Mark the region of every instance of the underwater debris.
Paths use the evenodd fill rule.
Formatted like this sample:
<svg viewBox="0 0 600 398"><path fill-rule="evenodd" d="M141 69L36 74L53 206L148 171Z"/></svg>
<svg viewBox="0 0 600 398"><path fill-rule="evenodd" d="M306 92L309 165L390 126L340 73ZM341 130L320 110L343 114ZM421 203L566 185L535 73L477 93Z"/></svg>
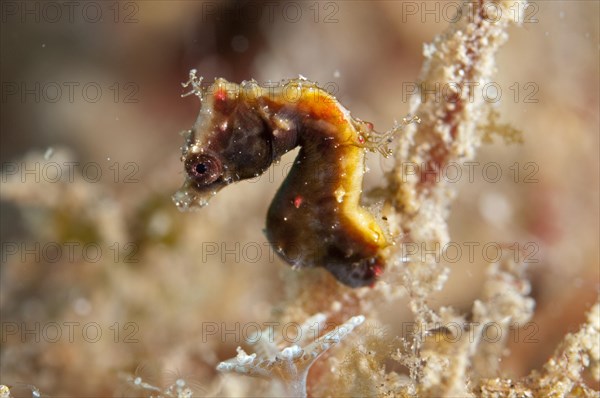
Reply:
<svg viewBox="0 0 600 398"><path fill-rule="evenodd" d="M143 380L142 377L126 374L128 375L121 375L121 378L139 393L143 393L150 397L157 398L189 398L193 397L194 392L183 378L179 378L173 383L164 388L160 388Z"/></svg>

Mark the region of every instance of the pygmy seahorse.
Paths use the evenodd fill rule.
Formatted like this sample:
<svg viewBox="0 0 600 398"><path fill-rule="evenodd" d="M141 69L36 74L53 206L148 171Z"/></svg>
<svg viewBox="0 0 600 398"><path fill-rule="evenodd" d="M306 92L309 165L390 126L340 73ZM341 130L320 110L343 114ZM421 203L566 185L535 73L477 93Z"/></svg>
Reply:
<svg viewBox="0 0 600 398"><path fill-rule="evenodd" d="M183 211L205 206L210 198L226 185L242 180L254 178L263 173L284 154L298 146L300 150L287 177L270 205L266 221L266 236L277 254L295 268L324 267L341 282L352 287L371 285L383 270L385 263L382 251L389 243L381 227L371 213L360 204L365 166L365 151L386 148L380 143L390 138L374 132L371 124L355 118L329 93L303 78L285 81L275 87L262 87L255 81L247 81L238 85L219 78L210 86L204 88L192 69L189 80L184 86L192 85L192 93L201 99L201 111L192 129L184 133L185 139L181 159L184 164L186 178L182 187L173 197L175 204Z"/></svg>

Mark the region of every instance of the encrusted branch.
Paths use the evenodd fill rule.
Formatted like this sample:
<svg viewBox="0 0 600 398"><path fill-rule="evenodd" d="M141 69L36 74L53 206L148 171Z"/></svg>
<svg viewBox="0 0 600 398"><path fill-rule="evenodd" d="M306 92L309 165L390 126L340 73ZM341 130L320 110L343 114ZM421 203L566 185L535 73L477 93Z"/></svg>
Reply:
<svg viewBox="0 0 600 398"><path fill-rule="evenodd" d="M268 342L264 337L268 333L261 333L260 345L267 345L271 346L270 352L276 351L275 355L258 357L256 353L249 355L240 347L237 348L237 356L221 363L217 366L217 370L226 373L236 373L248 376L279 380L283 385L288 396L301 397L306 396L306 381L309 369L321 355L351 333L355 328L364 322L365 317L361 315L350 318L347 322L302 348L296 344L278 351L274 342ZM318 329L325 319L320 313L308 320L300 329L301 337L306 340L316 323Z"/></svg>
<svg viewBox="0 0 600 398"><path fill-rule="evenodd" d="M411 99L410 113L420 119L420 123L413 123L406 126L396 154L396 166L388 176L391 195L389 218L392 235L403 237L404 242L418 242L419 247L442 247L450 241L447 224L448 210L456 189L439 177L439 173L451 162L463 162L472 159L482 140L485 129L480 129L490 111L481 88L491 80L495 70L495 59L497 51L507 38L507 28L514 23L520 23L509 9L519 3L522 8L524 1L480 0L466 5L471 8L461 14L461 18L430 44L424 46L425 63L422 70L420 92ZM431 256L419 256L407 259L401 251L402 244L390 251L389 270L385 276L389 286L397 286L396 291L405 288L411 298L411 308L422 330L428 330L439 319L427 305L427 297L433 292L441 290L448 276L448 270ZM493 10L500 10L494 15L487 14Z"/></svg>
<svg viewBox="0 0 600 398"><path fill-rule="evenodd" d="M422 220L419 213L430 201L436 204L435 211L445 216L445 211L451 191L436 176L450 161L463 161L472 159L481 142L482 135L478 128L487 114L487 109L482 87L490 81L495 71L495 59L498 48L507 40L506 30L511 24L519 22L509 8L515 6L515 1L498 1L480 0L476 3L468 3L473 8L462 14L462 18L431 43L424 46L425 63L423 68L419 93L412 98L410 113L417 115L422 123L407 125L396 156L396 167L390 176L390 182L396 193L394 204L396 209L403 214L402 227L405 232L410 232L414 239L435 239L444 243L448 239L446 228L433 228L430 224L423 227L419 224ZM489 15L490 10L501 10L495 15Z"/></svg>

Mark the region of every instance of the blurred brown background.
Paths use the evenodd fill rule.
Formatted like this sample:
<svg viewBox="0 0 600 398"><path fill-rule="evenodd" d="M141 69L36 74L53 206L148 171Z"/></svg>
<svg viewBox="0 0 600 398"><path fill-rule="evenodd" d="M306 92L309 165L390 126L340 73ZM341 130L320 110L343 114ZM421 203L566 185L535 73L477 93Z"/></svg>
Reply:
<svg viewBox="0 0 600 398"><path fill-rule="evenodd" d="M182 376L198 385L199 394L244 395L244 387L220 386L215 364L234 355L240 334L220 335L226 328L268 322L285 290L281 275L292 271L272 255L262 231L267 207L294 156L289 155L259 180L227 187L200 213L179 214L169 198L183 181L178 132L190 128L200 107L196 97L179 98L191 67L208 81L220 76L235 82L253 78L261 82L304 76L329 88L356 117L373 122L377 130L386 130L409 112L406 84L418 80L423 46L446 27L452 10L442 2L358 1L288 2L201 1L75 2L70 6L54 2L6 2L2 2L1 51L1 157L3 173L1 211L2 257L0 289L1 325L0 384L33 384L48 395L109 396L122 393L119 371L144 375L162 385ZM456 242L496 242L525 248L536 262L528 266L537 303L534 336L516 338L501 368L505 375L520 376L541 365L566 332L575 330L596 298L599 284L599 3L594 1L539 1L524 11L527 23L511 30L509 42L500 50L496 82L503 95L497 105L502 121L522 130L525 143L510 146L499 140L480 149L473 182L462 176L450 219L451 239ZM450 305L467 312L478 295L485 263L481 255L452 265L450 279L433 306ZM411 318L404 300L390 304L389 318L382 320L397 334ZM373 153L365 188L377 187L392 164ZM495 184L482 177L482 166L496 161L503 174ZM76 242L74 259L63 252L53 261L54 245ZM102 249L96 261L88 261L79 254L86 243ZM47 163L60 164L63 180L55 182ZM76 162L73 179L66 181L67 162ZM206 333L208 325L218 325L216 335ZM40 255L25 254L23 243ZM22 174L24 167L33 167L34 173Z"/></svg>

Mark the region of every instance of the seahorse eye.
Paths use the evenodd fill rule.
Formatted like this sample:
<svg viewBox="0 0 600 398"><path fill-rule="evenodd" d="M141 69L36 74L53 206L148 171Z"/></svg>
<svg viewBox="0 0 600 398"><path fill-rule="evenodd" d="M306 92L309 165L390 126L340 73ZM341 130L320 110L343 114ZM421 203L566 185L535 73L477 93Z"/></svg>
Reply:
<svg viewBox="0 0 600 398"><path fill-rule="evenodd" d="M209 185L217 180L222 174L222 165L220 159L208 154L194 154L185 160L185 169L192 180L199 186Z"/></svg>
<svg viewBox="0 0 600 398"><path fill-rule="evenodd" d="M205 174L208 169L205 163L198 163L195 168L196 173L199 174Z"/></svg>

